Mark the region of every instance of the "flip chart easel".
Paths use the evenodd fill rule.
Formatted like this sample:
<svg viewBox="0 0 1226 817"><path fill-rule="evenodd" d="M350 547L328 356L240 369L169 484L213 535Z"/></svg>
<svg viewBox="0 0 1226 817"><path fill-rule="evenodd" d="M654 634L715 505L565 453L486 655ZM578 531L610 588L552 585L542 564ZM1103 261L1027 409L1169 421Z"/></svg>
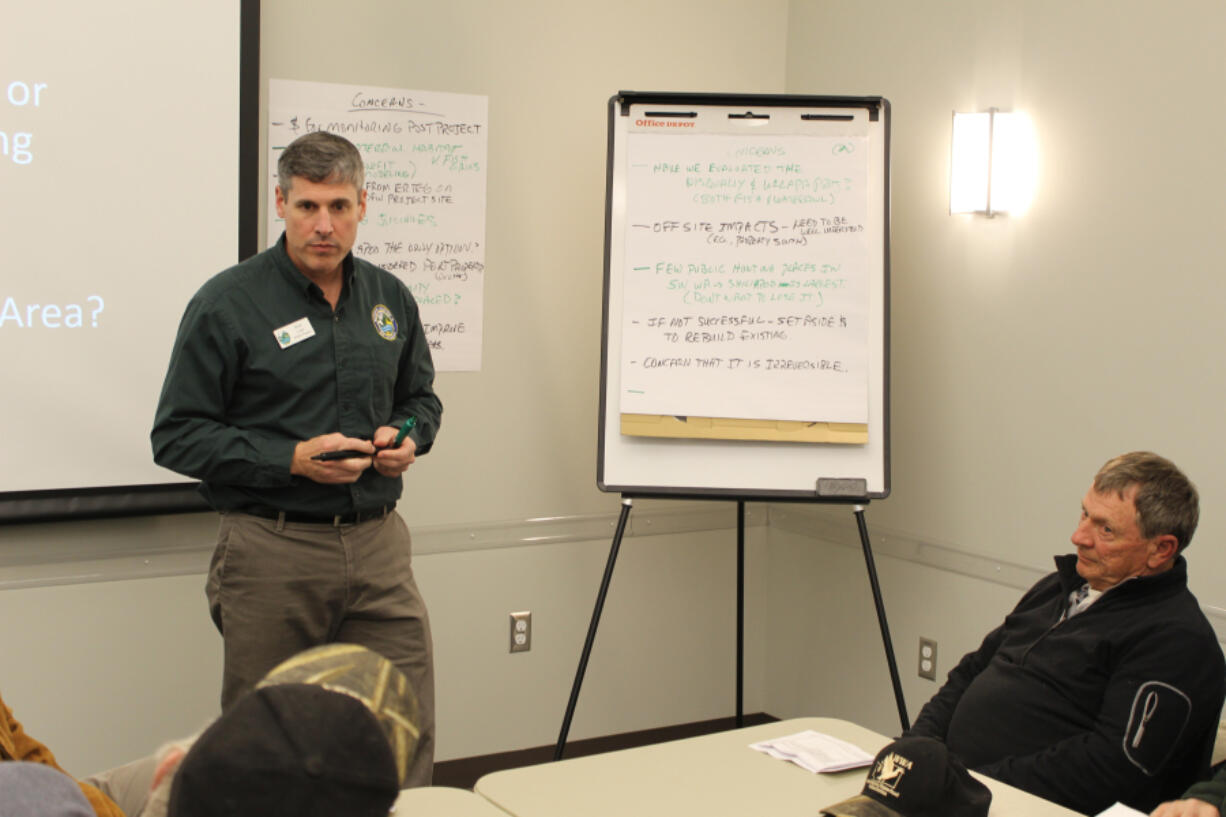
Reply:
<svg viewBox="0 0 1226 817"><path fill-rule="evenodd" d="M749 500L853 504L902 726L910 728L864 517L865 505L889 494L888 337L889 205L889 101L879 97L655 93L623 92L609 100L604 303L597 481L601 490L623 494L622 509L555 753L560 760L634 497L735 500L738 508L737 649L737 723L742 723L743 645L744 503Z"/></svg>
<svg viewBox="0 0 1226 817"><path fill-rule="evenodd" d="M889 493L888 384L888 102L878 97L836 97L625 93L610 100L598 481L602 490L640 495L808 499L829 488L834 498L882 499ZM800 433L820 426L829 436L823 439ZM715 429L707 438L692 431L703 423Z"/></svg>

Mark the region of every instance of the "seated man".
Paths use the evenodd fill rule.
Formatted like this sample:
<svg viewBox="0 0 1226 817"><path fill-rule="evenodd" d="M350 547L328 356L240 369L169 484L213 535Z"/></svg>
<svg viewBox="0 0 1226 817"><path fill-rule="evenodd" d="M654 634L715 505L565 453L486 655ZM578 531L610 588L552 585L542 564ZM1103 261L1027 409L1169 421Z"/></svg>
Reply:
<svg viewBox="0 0 1226 817"><path fill-rule="evenodd" d="M52 753L47 747L24 732L22 725L15 718L12 712L0 698L0 761L22 761L41 764L63 772ZM80 788L98 817L124 817L123 813L114 802L97 789L81 782Z"/></svg>
<svg viewBox="0 0 1226 817"><path fill-rule="evenodd" d="M1035 584L977 650L964 657L906 734L939 738L973 770L1083 813L1096 813L1119 801L1146 812L1205 776L1226 688L1226 665L1214 633L1187 585L1187 564L1180 552L1189 544L1198 521L1198 496L1193 484L1169 461L1145 451L1118 456L1103 466L1083 500L1080 521L1071 539L1078 553L1056 557L1057 571Z"/></svg>

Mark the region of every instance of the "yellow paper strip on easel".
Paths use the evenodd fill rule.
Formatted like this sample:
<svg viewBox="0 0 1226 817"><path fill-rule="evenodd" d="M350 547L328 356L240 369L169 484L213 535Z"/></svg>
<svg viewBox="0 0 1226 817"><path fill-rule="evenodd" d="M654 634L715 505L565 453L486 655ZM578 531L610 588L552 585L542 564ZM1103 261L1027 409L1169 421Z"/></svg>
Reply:
<svg viewBox="0 0 1226 817"><path fill-rule="evenodd" d="M628 436L730 440L771 441L817 443L864 444L868 442L868 424L694 417L679 417L668 415L621 414L621 433Z"/></svg>

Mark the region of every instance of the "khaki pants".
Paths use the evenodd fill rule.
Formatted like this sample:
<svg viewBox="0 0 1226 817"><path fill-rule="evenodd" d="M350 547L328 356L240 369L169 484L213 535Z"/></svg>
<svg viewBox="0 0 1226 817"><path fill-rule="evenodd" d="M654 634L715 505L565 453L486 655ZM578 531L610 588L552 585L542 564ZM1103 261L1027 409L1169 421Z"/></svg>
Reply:
<svg viewBox="0 0 1226 817"><path fill-rule="evenodd" d="M281 522L239 513L222 513L217 543L206 587L212 618L224 640L224 668L221 703L224 711L279 663L305 649L331 642L357 643L383 655L407 676L419 701L421 737L405 783L406 787L431 785L434 749L434 693L432 647L427 611L411 570L411 536L401 517L393 511L383 517L353 525L312 524Z"/></svg>
<svg viewBox="0 0 1226 817"><path fill-rule="evenodd" d="M128 817L142 817L146 805L148 801L157 764L157 755L150 755L135 761L82 779L82 781L94 786L111 798Z"/></svg>

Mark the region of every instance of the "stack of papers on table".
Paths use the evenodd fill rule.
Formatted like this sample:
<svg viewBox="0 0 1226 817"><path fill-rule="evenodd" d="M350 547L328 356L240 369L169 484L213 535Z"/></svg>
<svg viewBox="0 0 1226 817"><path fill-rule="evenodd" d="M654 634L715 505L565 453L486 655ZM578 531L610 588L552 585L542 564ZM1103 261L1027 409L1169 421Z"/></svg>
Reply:
<svg viewBox="0 0 1226 817"><path fill-rule="evenodd" d="M871 765L874 757L858 747L845 741L811 730L779 738L752 744L750 748L793 763L814 773L836 772Z"/></svg>

